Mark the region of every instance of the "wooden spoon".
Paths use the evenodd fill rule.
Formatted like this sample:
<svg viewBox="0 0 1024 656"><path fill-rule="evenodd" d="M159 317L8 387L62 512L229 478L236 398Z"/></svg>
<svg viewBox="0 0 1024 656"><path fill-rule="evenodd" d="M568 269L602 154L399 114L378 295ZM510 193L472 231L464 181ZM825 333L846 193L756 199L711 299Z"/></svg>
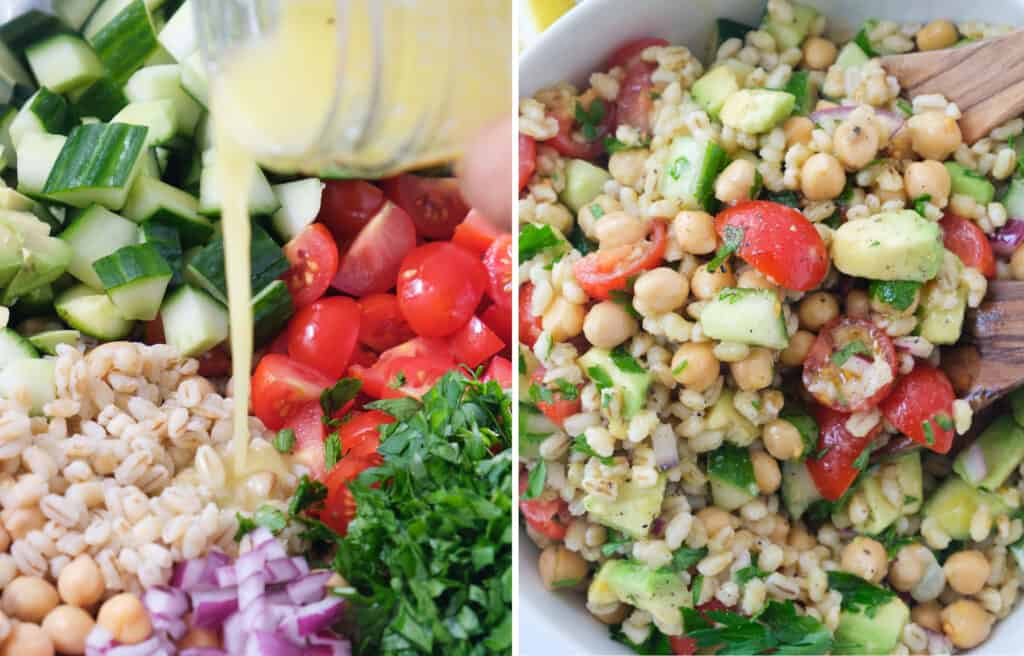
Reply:
<svg viewBox="0 0 1024 656"><path fill-rule="evenodd" d="M881 65L899 81L904 92L912 98L927 94L941 94L948 100L956 103L963 115L959 122L964 142L971 144L986 136L995 128L1024 112L1024 28L1005 35L949 49L881 57Z"/></svg>

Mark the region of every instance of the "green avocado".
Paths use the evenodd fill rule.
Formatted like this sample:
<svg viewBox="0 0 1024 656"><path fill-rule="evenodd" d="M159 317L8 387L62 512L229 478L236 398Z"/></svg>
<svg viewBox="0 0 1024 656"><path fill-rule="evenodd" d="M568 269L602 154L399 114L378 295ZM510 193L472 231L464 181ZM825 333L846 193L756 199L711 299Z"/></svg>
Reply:
<svg viewBox="0 0 1024 656"><path fill-rule="evenodd" d="M727 66L720 65L713 68L694 83L691 89L691 93L699 105L704 108L710 117L717 118L728 97L741 88L736 72Z"/></svg>
<svg viewBox="0 0 1024 656"><path fill-rule="evenodd" d="M687 587L677 573L667 568L651 569L639 561L617 559L606 561L595 575L588 589L588 605L606 605L617 601L635 606L670 624L679 622L681 607L691 607L692 600Z"/></svg>
<svg viewBox="0 0 1024 656"><path fill-rule="evenodd" d="M923 508L923 517L933 517L942 529L953 539L964 540L969 538L971 519L982 505L986 505L993 518L1006 514L1010 510L999 496L973 487L959 477L952 477L947 479L939 489L934 492Z"/></svg>
<svg viewBox="0 0 1024 656"><path fill-rule="evenodd" d="M610 382L611 387L621 392L623 403L622 411L623 417L628 419L643 409L647 401L647 395L651 380L651 373L630 357L623 358L618 352L594 347L577 360L583 369L599 387L607 387Z"/></svg>
<svg viewBox="0 0 1024 656"><path fill-rule="evenodd" d="M942 263L944 250L941 230L937 224L925 219L912 210L901 210L881 213L872 217L850 221L843 224L834 232L831 247L832 260L838 270L848 275L878 280L907 280L925 282L935 277L939 271Z"/></svg>
<svg viewBox="0 0 1024 656"><path fill-rule="evenodd" d="M893 597L886 603L870 610L862 609L857 612L846 610L841 611L839 622L835 632L835 646L832 653L838 655L889 655L899 643L902 632L909 619L910 611L906 604L897 597Z"/></svg>
<svg viewBox="0 0 1024 656"><path fill-rule="evenodd" d="M917 311L920 320L918 328L919 335L934 344L955 344L960 338L966 311L968 291L965 286L959 284L955 292L955 301L950 307L946 306L946 295L940 288L938 282L933 280L925 285L922 290L921 301ZM955 258L957 267L962 270L963 266L959 258Z"/></svg>
<svg viewBox="0 0 1024 656"><path fill-rule="evenodd" d="M962 451L955 460L953 470L967 482L976 487L991 491L998 489L1024 459L1024 431L1011 416L1002 416L995 420L978 438L970 447Z"/></svg>
<svg viewBox="0 0 1024 656"><path fill-rule="evenodd" d="M758 496L759 491L754 474L749 449L729 444L724 444L708 455L707 472L715 505L731 512L739 508Z"/></svg>
<svg viewBox="0 0 1024 656"><path fill-rule="evenodd" d="M651 487L641 487L631 480L620 484L616 498L612 501L601 495L589 494L584 497L584 506L590 515L592 520L626 534L635 539L645 539L655 518L660 514L667 481L665 475L659 475L655 485Z"/></svg>
<svg viewBox="0 0 1024 656"><path fill-rule="evenodd" d="M718 399L707 414L706 427L710 430L721 430L725 432L725 440L736 445L745 447L752 443L759 435L757 428L745 417L739 413L734 404L734 391L729 389L723 389Z"/></svg>
<svg viewBox="0 0 1024 656"><path fill-rule="evenodd" d="M854 528L860 532L874 535L882 532L902 516L915 514L921 507L923 495L922 471L919 452L914 451L888 461L863 478L859 485L868 506L869 514L865 522L854 524ZM882 482L882 471L890 467L895 467L899 484L903 494L902 504L894 505L884 494Z"/></svg>
<svg viewBox="0 0 1024 656"><path fill-rule="evenodd" d="M720 111L720 119L723 124L734 129L751 134L766 133L790 116L796 103L796 97L784 91L761 89L741 89L729 95Z"/></svg>
<svg viewBox="0 0 1024 656"><path fill-rule="evenodd" d="M573 159L568 162L565 171L566 180L564 189L561 193L560 198L574 213L578 213L580 209L590 203L595 198L602 193L604 185L612 177L606 170L581 159Z"/></svg>

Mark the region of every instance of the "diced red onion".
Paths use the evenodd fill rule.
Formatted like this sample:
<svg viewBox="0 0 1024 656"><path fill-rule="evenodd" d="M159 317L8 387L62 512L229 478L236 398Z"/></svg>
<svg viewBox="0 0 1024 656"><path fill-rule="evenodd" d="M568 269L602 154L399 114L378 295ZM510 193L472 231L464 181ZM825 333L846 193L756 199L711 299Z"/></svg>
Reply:
<svg viewBox="0 0 1024 656"><path fill-rule="evenodd" d="M215 573L215 577L218 587L228 587L235 586L238 584L235 566L231 565L227 565L218 568Z"/></svg>
<svg viewBox="0 0 1024 656"><path fill-rule="evenodd" d="M276 589L273 589L265 593L264 599L272 606L292 606L293 603L285 588L280 586L271 586Z"/></svg>
<svg viewBox="0 0 1024 656"><path fill-rule="evenodd" d="M964 455L963 466L965 478L973 485L979 484L987 475L987 464L985 459L985 455L979 443L975 441L968 449Z"/></svg>
<svg viewBox="0 0 1024 656"><path fill-rule="evenodd" d="M210 647L192 647L184 650L180 652L179 656L229 656L227 651Z"/></svg>
<svg viewBox="0 0 1024 656"><path fill-rule="evenodd" d="M331 572L315 572L288 584L286 588L288 595L293 603L299 605L303 605L320 601L323 599L326 593L325 585L331 576Z"/></svg>
<svg viewBox="0 0 1024 656"><path fill-rule="evenodd" d="M108 630L97 624L90 632L86 639L86 656L102 656L112 647L116 644L113 636Z"/></svg>
<svg viewBox="0 0 1024 656"><path fill-rule="evenodd" d="M298 609L295 615L296 630L298 635L303 637L311 635L330 626L341 617L345 604L343 599L336 597L331 597Z"/></svg>
<svg viewBox="0 0 1024 656"><path fill-rule="evenodd" d="M824 119L829 119L842 121L848 119L853 112L860 106L856 105L845 105L837 107L815 111L808 116L812 121L817 123ZM902 116L894 112L886 110L882 110L875 108L875 115L889 130L890 137L896 133L904 124L904 120Z"/></svg>
<svg viewBox="0 0 1024 656"><path fill-rule="evenodd" d="M267 583L272 584L289 582L297 579L303 574L290 557L268 561L265 566L267 574Z"/></svg>
<svg viewBox="0 0 1024 656"><path fill-rule="evenodd" d="M118 645L109 649L105 652L105 656L155 656L158 654L173 654L173 651L168 651L168 642L161 636L155 635L143 642L132 645ZM173 650L173 645L170 645L170 649Z"/></svg>
<svg viewBox="0 0 1024 656"><path fill-rule="evenodd" d="M266 557L263 551L259 549L252 549L254 550L240 556L235 562L236 580L240 582L245 580L254 574L262 572L266 564Z"/></svg>
<svg viewBox="0 0 1024 656"><path fill-rule="evenodd" d="M296 567L299 570L301 577L310 573L310 568L308 563L304 557L293 557L291 560Z"/></svg>
<svg viewBox="0 0 1024 656"><path fill-rule="evenodd" d="M232 587L212 590L202 590L191 593L193 610L192 619L194 625L204 628L214 628L220 625L230 616L238 610L238 602L237 589Z"/></svg>
<svg viewBox="0 0 1024 656"><path fill-rule="evenodd" d="M679 464L678 447L677 438L674 432L670 430L655 430L652 439L655 462L662 471L673 468Z"/></svg>
<svg viewBox="0 0 1024 656"><path fill-rule="evenodd" d="M994 253L999 256L1006 257L1010 257L1024 241L1024 217L1009 219L1005 225L998 229L994 235L989 239Z"/></svg>
<svg viewBox="0 0 1024 656"><path fill-rule="evenodd" d="M247 628L242 614L238 613L233 615L224 623L222 633L222 642L225 649L229 654L236 654L240 653L244 650L248 634Z"/></svg>
<svg viewBox="0 0 1024 656"><path fill-rule="evenodd" d="M189 592L198 586L206 584L213 585L217 584L215 573L217 569L230 563L230 557L220 551L211 551L205 558L186 561L177 564L171 579L171 586Z"/></svg>
<svg viewBox="0 0 1024 656"><path fill-rule="evenodd" d="M310 645L327 647L331 650L325 656L350 656L351 652L351 646L349 641L338 637L328 632L323 632L309 637Z"/></svg>
<svg viewBox="0 0 1024 656"><path fill-rule="evenodd" d="M304 656L304 649L274 633L266 631L255 631L250 634L246 647L245 656Z"/></svg>
<svg viewBox="0 0 1024 656"><path fill-rule="evenodd" d="M188 631L187 625L182 617L170 616L152 612L150 614L152 624L155 630L161 632L168 634L173 640L180 640Z"/></svg>
<svg viewBox="0 0 1024 656"><path fill-rule="evenodd" d="M254 548L256 548L267 543L276 541L271 531L263 526L258 527L248 534Z"/></svg>
<svg viewBox="0 0 1024 656"><path fill-rule="evenodd" d="M244 611L251 604L257 600L262 599L266 590L267 578L263 573L257 572L241 582L238 588L238 607Z"/></svg>
<svg viewBox="0 0 1024 656"><path fill-rule="evenodd" d="M165 586L155 586L146 590L143 596L143 602L147 610L152 614L157 614L171 617L180 618L188 611L189 603L187 595L183 590Z"/></svg>

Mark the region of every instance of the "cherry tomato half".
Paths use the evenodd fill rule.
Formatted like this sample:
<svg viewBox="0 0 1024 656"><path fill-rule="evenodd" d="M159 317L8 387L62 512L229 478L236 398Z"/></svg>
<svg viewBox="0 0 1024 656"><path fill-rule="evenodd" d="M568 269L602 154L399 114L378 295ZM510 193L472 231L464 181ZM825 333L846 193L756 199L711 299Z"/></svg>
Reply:
<svg viewBox="0 0 1024 656"><path fill-rule="evenodd" d="M489 306L479 315L481 320L508 346L512 341L512 312L511 308L506 308L493 304Z"/></svg>
<svg viewBox="0 0 1024 656"><path fill-rule="evenodd" d="M513 371L511 361L501 356L495 356L491 361L482 379L484 381L494 380L505 389L511 389L513 381Z"/></svg>
<svg viewBox="0 0 1024 656"><path fill-rule="evenodd" d="M348 366L360 331L361 315L360 306L351 298L336 296L322 299L298 311L288 324L289 335L288 348L289 355L296 361L316 369L333 380L341 378Z"/></svg>
<svg viewBox="0 0 1024 656"><path fill-rule="evenodd" d="M439 337L450 335L460 328L473 316L487 286L487 272L482 262L467 251L449 242L432 242L412 250L402 261L398 275L397 294L400 311L415 333L422 336Z"/></svg>
<svg viewBox="0 0 1024 656"><path fill-rule="evenodd" d="M940 222L943 232L944 246L959 257L965 266L977 269L987 278L993 278L996 273L996 266L995 257L988 239L982 230L973 222L953 214L947 212Z"/></svg>
<svg viewBox="0 0 1024 656"><path fill-rule="evenodd" d="M461 328L449 337L449 345L450 351L458 364L463 364L473 369L503 349L505 344L487 325L478 318L474 316Z"/></svg>
<svg viewBox="0 0 1024 656"><path fill-rule="evenodd" d="M816 228L796 209L770 201L749 201L739 203L719 213L715 220L716 230L726 243L733 239L739 243L737 255L760 272L785 288L804 291L817 287L828 273L829 261L828 252Z"/></svg>
<svg viewBox="0 0 1024 656"><path fill-rule="evenodd" d="M324 462L324 441L327 435L325 423L322 421L323 411L318 399L308 401L300 405L286 420L284 427L292 430L296 438L295 445L292 452L295 460L307 466L310 470L312 476L318 480L323 480L326 473Z"/></svg>
<svg viewBox="0 0 1024 656"><path fill-rule="evenodd" d="M484 256L483 261L486 268L489 281L488 293L495 304L507 308L511 308L512 302L512 238L510 234L502 234L491 245Z"/></svg>
<svg viewBox="0 0 1024 656"><path fill-rule="evenodd" d="M305 403L314 400L318 401L323 390L334 383L334 379L329 378L313 368L282 355L268 354L263 357L257 366L252 379L252 403L255 415L271 430L278 430L283 427L288 418Z"/></svg>
<svg viewBox="0 0 1024 656"><path fill-rule="evenodd" d="M649 37L632 40L625 43L614 51L609 57L606 66L609 69L619 66L625 67L640 59L642 54L648 47L669 45L668 41L659 38Z"/></svg>
<svg viewBox="0 0 1024 656"><path fill-rule="evenodd" d="M626 67L626 74L620 85L620 91L616 101L616 113L619 123L629 125L644 133L650 131L650 119L654 104L652 93L653 86L652 75L656 68L656 63L641 61L638 54Z"/></svg>
<svg viewBox="0 0 1024 656"><path fill-rule="evenodd" d="M854 464L857 459L874 438L880 429L880 424L876 425L868 434L862 437L856 437L847 430L845 424L851 415L820 406L813 410L819 429L819 436L816 454L819 458L809 457L806 461L806 466L822 496L831 501L839 500L856 478L860 471Z"/></svg>
<svg viewBox="0 0 1024 656"><path fill-rule="evenodd" d="M315 223L308 226L293 239L285 245L283 250L290 264L290 268L282 277L291 292L293 303L296 308L302 308L312 303L324 295L337 272L339 264L339 256L338 249L330 232L321 224Z"/></svg>
<svg viewBox="0 0 1024 656"><path fill-rule="evenodd" d="M362 312L359 334L359 341L374 351L383 352L408 340L415 336L399 310L397 298L394 294L372 294L361 298L358 302Z"/></svg>
<svg viewBox="0 0 1024 656"><path fill-rule="evenodd" d="M387 203L364 227L341 258L337 273L331 283L333 287L345 293L359 297L372 293L381 293L393 289L401 261L416 244L416 232L412 221L405 211L393 204Z"/></svg>
<svg viewBox="0 0 1024 656"><path fill-rule="evenodd" d="M485 253L494 240L502 234L487 217L475 209L471 209L463 222L456 226L452 239L455 244L481 256Z"/></svg>
<svg viewBox="0 0 1024 656"><path fill-rule="evenodd" d="M375 456L380 443L380 433L379 429L381 425L394 423L395 419L389 414L376 410L371 410L364 412L354 413L349 419L342 424L339 433L342 455L346 457L350 455L357 457Z"/></svg>
<svg viewBox="0 0 1024 656"><path fill-rule="evenodd" d="M695 656L697 648L697 640L684 636L669 636L669 641L672 652L675 656Z"/></svg>
<svg viewBox="0 0 1024 656"><path fill-rule="evenodd" d="M542 332L542 317L533 315L531 310L532 304L533 283L527 282L520 287L519 294L518 312L519 334L519 341L527 346L532 348Z"/></svg>
<svg viewBox="0 0 1024 656"><path fill-rule="evenodd" d="M579 140L573 135L580 129L574 115L555 116L559 126L559 130L555 136L545 142L565 157L578 159L593 160L605 153L604 137L614 132L616 107L603 102L604 112L602 119L594 128L593 139Z"/></svg>
<svg viewBox="0 0 1024 656"><path fill-rule="evenodd" d="M519 132L518 139L519 175L518 188L520 191L526 187L536 168L536 143L535 139Z"/></svg>
<svg viewBox="0 0 1024 656"><path fill-rule="evenodd" d="M347 484L355 479L358 475L367 469L379 465L380 461L380 456L352 456L342 458L327 476L325 484L328 490L323 509L320 514L320 520L340 535L345 535L349 524L356 514L356 502Z"/></svg>
<svg viewBox="0 0 1024 656"><path fill-rule="evenodd" d="M456 178L434 178L417 176L412 174L404 174L383 181L382 186L388 199L406 211L412 219L418 235L430 239L451 239L456 226L467 216L469 209L462 197Z"/></svg>
<svg viewBox="0 0 1024 656"><path fill-rule="evenodd" d="M666 226L664 221L654 220L649 223L650 239L633 244L598 250L587 255L575 263L574 270L576 279L589 296L602 300L608 300L612 291L624 289L630 277L656 267L662 261L666 247Z"/></svg>
<svg viewBox="0 0 1024 656"><path fill-rule="evenodd" d="M348 242L355 238L362 229L380 210L385 202L384 193L377 187L363 180L326 180L317 222L324 224L339 242Z"/></svg>
<svg viewBox="0 0 1024 656"><path fill-rule="evenodd" d="M350 374L360 380L363 384L362 391L371 397L376 399L405 397L420 398L445 374L454 368L455 362L448 353L436 357L430 356L397 357L386 360L382 359L369 368L354 365L350 369Z"/></svg>
<svg viewBox="0 0 1024 656"><path fill-rule="evenodd" d="M889 396L881 403L880 408L886 419L901 432L916 442L938 453L947 453L950 449L955 435L952 406L955 396L951 382L942 371L918 360L912 371L897 380Z"/></svg>
<svg viewBox="0 0 1024 656"><path fill-rule="evenodd" d="M561 427L566 418L580 412L581 408L581 401L579 397L579 389L574 398L566 399L560 390L550 390L553 398L552 402L539 401L535 402L539 410L551 421ZM543 366L535 368L531 376L532 383L543 386L546 370Z"/></svg>
<svg viewBox="0 0 1024 656"><path fill-rule="evenodd" d="M568 525L572 520L567 503L560 498L545 500L539 499L519 499L520 510L531 529L553 540L564 540ZM519 489L521 494L527 489L528 475L524 467L520 471Z"/></svg>
<svg viewBox="0 0 1024 656"><path fill-rule="evenodd" d="M842 412L861 412L875 407L890 392L897 370L895 348L889 336L870 321L840 316L822 328L805 359L803 367L803 383L807 391L820 403Z"/></svg>

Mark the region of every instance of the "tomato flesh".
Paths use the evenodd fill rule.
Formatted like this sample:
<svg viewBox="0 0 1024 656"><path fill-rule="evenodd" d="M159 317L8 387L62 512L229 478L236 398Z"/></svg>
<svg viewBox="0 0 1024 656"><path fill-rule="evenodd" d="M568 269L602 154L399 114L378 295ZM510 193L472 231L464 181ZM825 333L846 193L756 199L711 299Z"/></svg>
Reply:
<svg viewBox="0 0 1024 656"><path fill-rule="evenodd" d="M492 356L498 353L504 348L505 344L486 324L476 317L472 317L467 323L449 338L449 348L457 363L466 365L472 369L483 363Z"/></svg>
<svg viewBox="0 0 1024 656"><path fill-rule="evenodd" d="M951 213L947 212L940 222L943 232L943 241L946 248L958 256L965 266L975 268L988 278L993 278L996 273L996 263L994 254L989 240L981 229L973 222Z"/></svg>
<svg viewBox="0 0 1024 656"><path fill-rule="evenodd" d="M552 402L536 401L537 408L549 419L558 426L563 426L565 419L581 411L581 401L579 397L579 388L574 398L567 399L560 390L551 390ZM547 370L543 367L539 367L531 374L532 383L539 386L544 385L544 377Z"/></svg>
<svg viewBox="0 0 1024 656"><path fill-rule="evenodd" d="M331 234L322 224L315 223L304 228L302 232L284 246L284 252L290 264L290 268L282 277L291 292L293 303L296 308L307 306L324 295L337 272L339 264L339 254L337 246Z"/></svg>
<svg viewBox="0 0 1024 656"><path fill-rule="evenodd" d="M489 282L488 293L495 304L507 308L511 308L512 302L512 276L513 272L512 259L512 237L508 234L502 234L489 247L483 259L487 272Z"/></svg>
<svg viewBox="0 0 1024 656"><path fill-rule="evenodd" d="M288 418L301 406L309 401L318 401L323 390L335 382L316 369L285 356L274 354L267 354L261 359L253 375L252 382L252 402L254 413L270 430L277 430L283 427Z"/></svg>
<svg viewBox="0 0 1024 656"><path fill-rule="evenodd" d="M480 319L508 346L512 343L512 312L511 308L507 308L492 304L485 309L480 315Z"/></svg>
<svg viewBox="0 0 1024 656"><path fill-rule="evenodd" d="M950 450L955 434L952 417L955 394L950 380L942 371L918 360L912 371L897 380L890 394L881 404L880 409L887 420L901 432L914 441L938 453L946 453Z"/></svg>
<svg viewBox="0 0 1024 656"><path fill-rule="evenodd" d="M326 226L338 241L347 242L355 238L362 229L383 207L385 200L383 191L369 182L361 180L326 180L317 222Z"/></svg>
<svg viewBox="0 0 1024 656"><path fill-rule="evenodd" d="M384 352L372 367L354 366L350 367L350 374L361 380L363 384L363 392L374 399L387 398L396 398L404 396L419 398L430 389L439 378L457 365L450 353L448 342L443 339L418 337Z"/></svg>
<svg viewBox="0 0 1024 656"><path fill-rule="evenodd" d="M593 139L582 141L578 140L574 135L578 125L573 115L555 116L559 129L555 136L544 142L552 147L565 157L590 160L596 159L605 153L604 138L613 133L616 119L616 106L605 103L605 110L604 115L600 123L594 127Z"/></svg>
<svg viewBox="0 0 1024 656"><path fill-rule="evenodd" d="M322 299L300 310L288 324L288 353L296 361L318 370L335 381L342 376L347 368L360 331L361 313L359 305L352 299L340 296Z"/></svg>
<svg viewBox="0 0 1024 656"><path fill-rule="evenodd" d="M684 636L669 636L669 641L672 651L675 656L692 656L696 655L697 643L695 639Z"/></svg>
<svg viewBox="0 0 1024 656"><path fill-rule="evenodd" d="M469 208L462 198L456 178L437 178L423 177L410 174L404 174L383 181L382 186L388 199L403 209L411 218L420 237L431 239L450 239L456 227L467 215Z"/></svg>
<svg viewBox="0 0 1024 656"><path fill-rule="evenodd" d="M487 217L475 209L471 209L465 219L456 227L452 238L452 242L478 255L483 256L494 241L502 234Z"/></svg>
<svg viewBox="0 0 1024 656"><path fill-rule="evenodd" d="M375 455L380 444L380 435L379 426L394 423L395 419L389 414L376 410L370 410L365 412L354 413L348 420L343 423L339 432L339 437L341 445L341 452L343 456L366 457Z"/></svg>
<svg viewBox="0 0 1024 656"><path fill-rule="evenodd" d="M609 69L619 66L625 67L639 60L644 50L650 47L657 46L666 46L670 43L662 38L647 37L630 41L625 43L616 49L609 57L606 66Z"/></svg>
<svg viewBox="0 0 1024 656"><path fill-rule="evenodd" d="M513 371L511 361L501 356L495 356L491 361L482 379L482 380L487 381L495 380L504 389L511 389L513 381Z"/></svg>
<svg viewBox="0 0 1024 656"><path fill-rule="evenodd" d="M653 86L652 75L657 66L653 63L645 62L637 58L626 67L626 74L620 86L620 91L616 100L617 116L619 123L631 126L643 133L649 132L651 115L654 105L654 100L651 95Z"/></svg>
<svg viewBox="0 0 1024 656"><path fill-rule="evenodd" d="M840 499L861 471L855 465L855 461L868 446L882 427L877 425L864 437L856 437L847 430L845 424L851 415L826 407L818 407L813 411L819 427L819 436L816 454L806 460L806 466L816 486L824 498L833 501Z"/></svg>
<svg viewBox="0 0 1024 656"><path fill-rule="evenodd" d="M527 346L532 348L542 332L542 317L531 314L533 285L534 284L527 282L520 287L519 294L518 312L519 334L519 341Z"/></svg>
<svg viewBox="0 0 1024 656"><path fill-rule="evenodd" d="M549 500L539 499L519 499L519 508L531 529L553 540L564 540L568 526L572 519L565 501L557 497ZM525 468L521 468L519 481L521 494L527 489L528 477Z"/></svg>
<svg viewBox="0 0 1024 656"><path fill-rule="evenodd" d="M359 297L373 293L383 293L393 288L402 260L416 245L416 231L410 216L398 206L387 203L364 227L341 258L337 273L331 283L333 287L347 294Z"/></svg>
<svg viewBox="0 0 1024 656"><path fill-rule="evenodd" d="M359 342L377 352L383 352L416 336L400 312L396 296L392 294L372 294L361 298L358 302L362 312L362 318L359 329Z"/></svg>
<svg viewBox="0 0 1024 656"><path fill-rule="evenodd" d="M665 221L655 220L649 223L650 239L634 244L624 245L592 252L575 263L574 271L577 281L588 295L599 300L609 300L612 291L625 289L629 278L646 270L654 268L662 262L667 242Z"/></svg>
<svg viewBox="0 0 1024 656"><path fill-rule="evenodd" d="M790 289L805 291L817 288L828 272L829 258L824 242L813 224L796 209L770 201L746 201L737 204L719 213L715 221L716 230L720 236L740 235L740 244L736 255L781 286Z"/></svg>
<svg viewBox="0 0 1024 656"><path fill-rule="evenodd" d="M521 191L526 187L536 168L536 143L535 139L519 132L518 137L518 147L519 169L518 189Z"/></svg>
<svg viewBox="0 0 1024 656"><path fill-rule="evenodd" d="M805 388L818 402L841 412L861 412L875 407L890 392L897 370L896 352L891 339L885 332L868 320L840 317L822 327L805 360L803 367L803 383Z"/></svg>
<svg viewBox="0 0 1024 656"><path fill-rule="evenodd" d="M293 454L295 460L307 466L310 470L312 476L318 480L323 480L326 473L324 462L324 441L327 437L326 426L322 420L323 411L318 400L311 400L301 404L287 419L283 427L293 430L296 438Z"/></svg>
<svg viewBox="0 0 1024 656"><path fill-rule="evenodd" d="M414 332L420 336L439 337L450 335L463 326L473 315L482 297L488 281L486 269L481 261L463 249L448 242L432 242L416 248L402 261L398 277L397 294L400 310Z"/></svg>
<svg viewBox="0 0 1024 656"><path fill-rule="evenodd" d="M365 470L380 464L381 460L380 455L372 456L356 456L346 457L339 461L327 476L325 484L328 490L323 509L320 514L320 520L326 524L340 535L345 535L349 524L356 514L356 503L352 494L348 487L349 483Z"/></svg>

